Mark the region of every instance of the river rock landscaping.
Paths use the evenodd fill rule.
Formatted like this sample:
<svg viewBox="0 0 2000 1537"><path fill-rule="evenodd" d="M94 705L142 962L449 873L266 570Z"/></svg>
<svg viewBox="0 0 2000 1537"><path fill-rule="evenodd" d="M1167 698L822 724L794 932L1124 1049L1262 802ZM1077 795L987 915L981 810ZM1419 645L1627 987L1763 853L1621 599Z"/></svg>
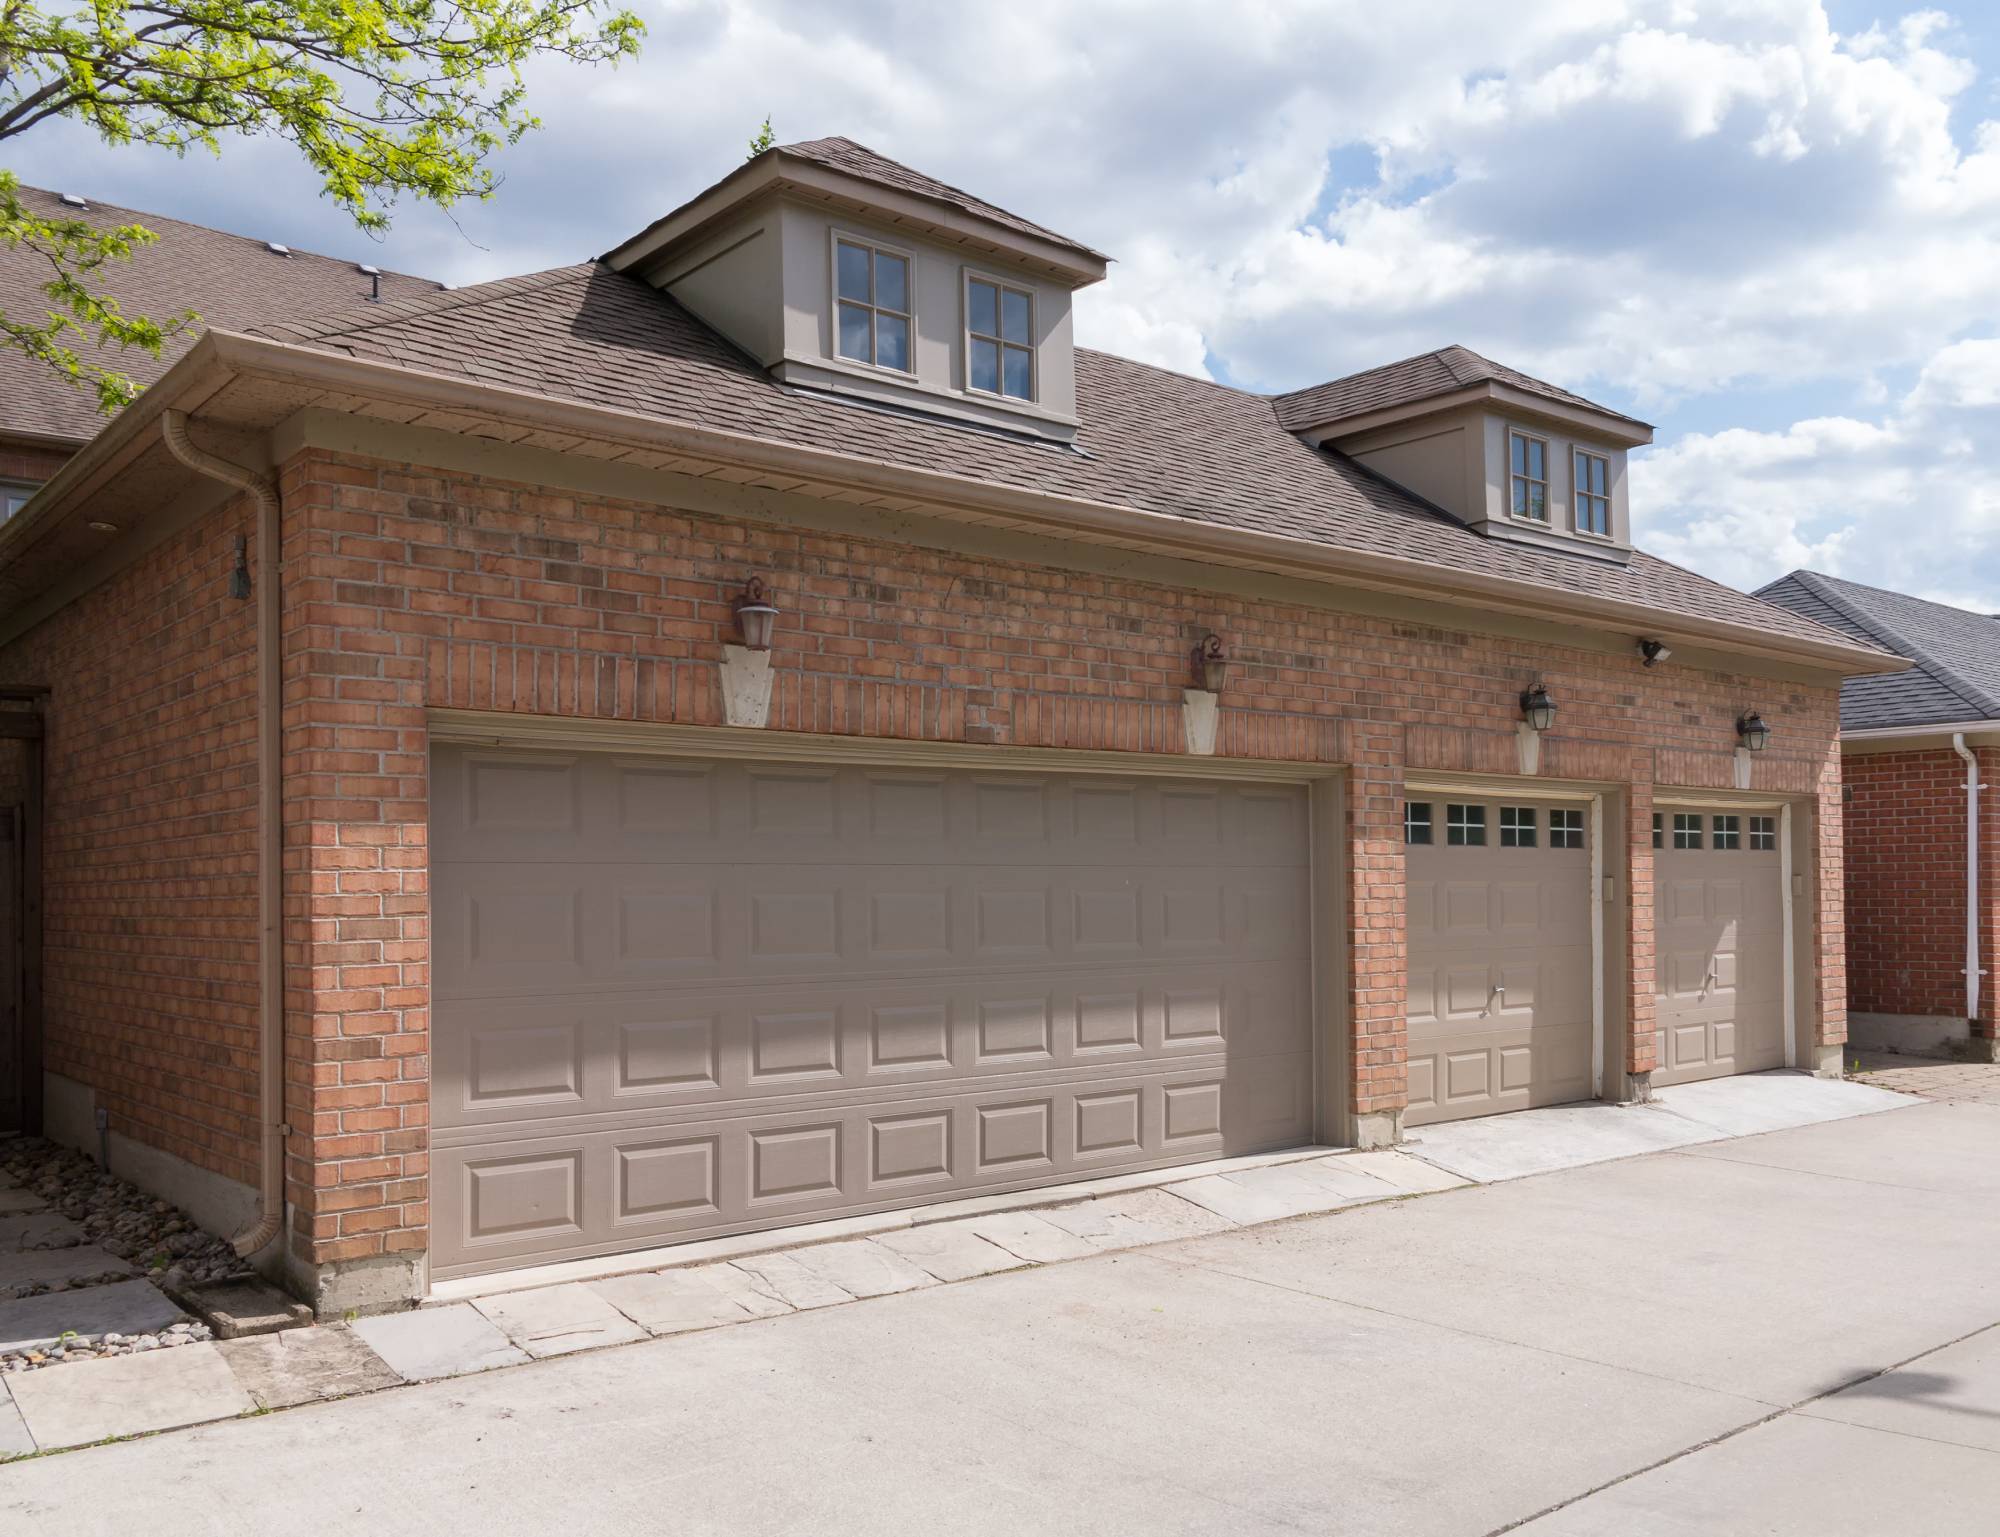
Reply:
<svg viewBox="0 0 2000 1537"><path fill-rule="evenodd" d="M127 1282L143 1274L171 1298L188 1288L246 1277L250 1272L226 1241L201 1229L187 1213L109 1173L84 1154L39 1138L0 1144L0 1188L23 1195L0 1220L7 1237L4 1248L18 1255L46 1252L50 1263L0 1275L0 1303ZM190 1317L142 1332L65 1330L56 1341L0 1352L0 1373L15 1373L70 1361L134 1354L210 1339L211 1329ZM79 1300L77 1323L86 1325L90 1309ZM64 1264L63 1250L75 1250L78 1263ZM98 1270L91 1265L108 1260L118 1267Z"/></svg>

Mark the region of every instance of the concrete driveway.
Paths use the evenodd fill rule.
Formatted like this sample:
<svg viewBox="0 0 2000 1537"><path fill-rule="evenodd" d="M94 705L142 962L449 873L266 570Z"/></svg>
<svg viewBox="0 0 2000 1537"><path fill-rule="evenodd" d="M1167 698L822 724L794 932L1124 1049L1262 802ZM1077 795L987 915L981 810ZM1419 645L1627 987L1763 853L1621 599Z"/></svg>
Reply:
<svg viewBox="0 0 2000 1537"><path fill-rule="evenodd" d="M330 1524L340 1531L823 1533L1039 1532L1544 1534L1990 1532L2000 1495L2000 1105L1919 1102L1910 1108L1157 1246L0 1467L0 1531L25 1534L281 1530Z"/></svg>

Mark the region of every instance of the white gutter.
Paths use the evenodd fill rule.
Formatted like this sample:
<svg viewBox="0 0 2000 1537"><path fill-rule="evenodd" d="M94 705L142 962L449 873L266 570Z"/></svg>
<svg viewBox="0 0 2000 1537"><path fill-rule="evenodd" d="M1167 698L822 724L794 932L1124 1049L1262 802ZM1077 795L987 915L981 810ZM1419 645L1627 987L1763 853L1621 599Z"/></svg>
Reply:
<svg viewBox="0 0 2000 1537"><path fill-rule="evenodd" d="M282 827L279 774L282 750L279 575L280 502L277 486L270 476L229 462L196 447L188 437L186 412L171 408L162 415L162 437L176 459L198 473L252 494L258 507L256 573L254 577L257 739L260 1077L259 1086L261 1132L260 1211L256 1221L231 1241L238 1256L252 1256L278 1236L283 1222L284 1141L290 1130L284 1120L281 855Z"/></svg>
<svg viewBox="0 0 2000 1537"><path fill-rule="evenodd" d="M2000 719L1962 720L1909 726L1843 729L1840 734L1842 741L1885 741L1934 737L1946 734L2000 733Z"/></svg>
<svg viewBox="0 0 2000 1537"><path fill-rule="evenodd" d="M1979 798L1981 787L1977 757L1968 749L1963 732L1952 734L1953 749L1966 763L1968 776L1965 786L1967 831L1965 996L1968 1022L1978 1020L1981 1002L1980 933L1979 837L1980 833Z"/></svg>

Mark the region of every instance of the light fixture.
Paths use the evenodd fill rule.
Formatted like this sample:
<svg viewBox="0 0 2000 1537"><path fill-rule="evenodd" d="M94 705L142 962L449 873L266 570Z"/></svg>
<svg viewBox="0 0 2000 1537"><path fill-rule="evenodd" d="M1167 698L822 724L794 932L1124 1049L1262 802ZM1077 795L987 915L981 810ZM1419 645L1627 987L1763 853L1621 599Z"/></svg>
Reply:
<svg viewBox="0 0 2000 1537"><path fill-rule="evenodd" d="M749 650L762 652L770 650L776 619L780 612L769 600L761 577L752 576L746 584L735 605L736 622L744 645Z"/></svg>
<svg viewBox="0 0 2000 1537"><path fill-rule="evenodd" d="M1638 642L1638 649L1643 659L1643 666L1650 667L1657 662L1670 659L1673 652L1667 642L1654 638L1641 638Z"/></svg>
<svg viewBox="0 0 2000 1537"><path fill-rule="evenodd" d="M1191 684L1196 688L1212 694L1219 694L1226 675L1228 658L1224 645L1219 635L1210 632L1191 652Z"/></svg>
<svg viewBox="0 0 2000 1537"><path fill-rule="evenodd" d="M1523 718L1532 730L1539 733L1545 732L1551 728L1557 713L1557 706L1544 684L1538 682L1520 696L1520 704Z"/></svg>
<svg viewBox="0 0 2000 1537"><path fill-rule="evenodd" d="M1752 753L1764 751L1769 743L1772 732L1760 715L1754 710L1738 719L1736 728L1741 745Z"/></svg>
<svg viewBox="0 0 2000 1537"><path fill-rule="evenodd" d="M93 520L86 523L89 529L96 532L109 534L118 532L118 526L110 522L98 520Z"/></svg>
<svg viewBox="0 0 2000 1537"><path fill-rule="evenodd" d="M247 539L239 534L234 540L234 565L228 580L228 595L235 599L245 599L252 595L251 576L247 561Z"/></svg>

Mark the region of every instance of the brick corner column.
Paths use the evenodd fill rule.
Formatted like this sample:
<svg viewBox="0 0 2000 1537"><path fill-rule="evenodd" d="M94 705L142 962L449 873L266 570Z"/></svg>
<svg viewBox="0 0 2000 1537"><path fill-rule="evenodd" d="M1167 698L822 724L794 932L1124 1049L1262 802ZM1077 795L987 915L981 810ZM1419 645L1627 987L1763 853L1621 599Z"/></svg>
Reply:
<svg viewBox="0 0 2000 1537"><path fill-rule="evenodd" d="M1357 724L1351 727L1344 838L1349 885L1347 915L1347 1011L1350 1059L1348 1076L1354 1140L1357 1146L1384 1146L1400 1141L1407 1098L1407 919L1403 811L1404 791L1403 736L1401 727Z"/></svg>
<svg viewBox="0 0 2000 1537"><path fill-rule="evenodd" d="M1824 1076L1838 1076L1842 1065L1842 1048L1847 1039L1843 782L1838 746L1831 748L1819 774L1810 840L1811 899L1813 903L1812 957L1813 1059L1799 1065Z"/></svg>
<svg viewBox="0 0 2000 1537"><path fill-rule="evenodd" d="M1626 883L1627 965L1625 1008L1626 1028L1622 1066L1626 1081L1616 1097L1641 1102L1651 1097L1651 1076L1658 1067L1656 1024L1657 971L1653 845L1654 790L1648 756L1640 753L1636 757L1626 797L1625 846Z"/></svg>

